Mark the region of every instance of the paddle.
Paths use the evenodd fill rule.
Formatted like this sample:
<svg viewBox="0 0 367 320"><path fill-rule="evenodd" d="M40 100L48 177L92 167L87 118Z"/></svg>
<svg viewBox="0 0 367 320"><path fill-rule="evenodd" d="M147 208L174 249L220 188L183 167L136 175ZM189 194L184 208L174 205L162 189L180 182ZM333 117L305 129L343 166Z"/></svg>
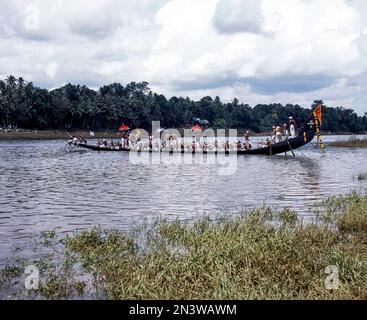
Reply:
<svg viewBox="0 0 367 320"><path fill-rule="evenodd" d="M287 137L287 141L290 148L290 150L292 153L295 158L296 156L289 142L289 140Z"/></svg>

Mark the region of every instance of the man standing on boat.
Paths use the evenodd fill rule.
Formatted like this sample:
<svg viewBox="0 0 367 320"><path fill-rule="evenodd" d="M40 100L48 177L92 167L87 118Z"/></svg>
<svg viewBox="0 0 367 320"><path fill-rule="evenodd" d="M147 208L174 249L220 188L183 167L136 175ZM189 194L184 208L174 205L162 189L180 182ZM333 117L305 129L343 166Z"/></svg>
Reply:
<svg viewBox="0 0 367 320"><path fill-rule="evenodd" d="M293 116L289 117L289 125L291 138L295 138L296 136L296 123L293 117L291 117Z"/></svg>
<svg viewBox="0 0 367 320"><path fill-rule="evenodd" d="M282 141L282 131L280 126L277 126L275 130L275 143L278 143Z"/></svg>
<svg viewBox="0 0 367 320"><path fill-rule="evenodd" d="M283 133L282 131L284 139L285 140L287 140L290 134L288 129L288 125L286 124L284 124L283 127Z"/></svg>
<svg viewBox="0 0 367 320"><path fill-rule="evenodd" d="M252 145L250 141L250 131L246 131L245 135L244 136L244 149L247 150L252 149Z"/></svg>

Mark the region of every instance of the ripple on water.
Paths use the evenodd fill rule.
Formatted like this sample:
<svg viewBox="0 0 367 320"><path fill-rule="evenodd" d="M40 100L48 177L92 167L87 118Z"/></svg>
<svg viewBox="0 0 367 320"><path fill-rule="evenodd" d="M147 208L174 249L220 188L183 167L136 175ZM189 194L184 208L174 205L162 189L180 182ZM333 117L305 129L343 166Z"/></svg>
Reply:
<svg viewBox="0 0 367 320"><path fill-rule="evenodd" d="M367 188L367 181L359 181L355 178L362 172L367 172L367 149L348 150L335 148L329 149L323 157L311 145L296 151L297 158L281 156L274 157L238 156L236 160L237 169L233 175L225 176L218 175L218 164L204 164L194 157L194 162L186 165L180 155L169 156L162 155L163 164L145 164L137 165L130 163L128 153L96 153L65 148L64 141L39 141L7 142L1 141L0 146L0 261L9 255L13 246L26 242L31 235L40 231L51 230L66 232L98 225L108 228L117 228L128 231L133 224L163 216L172 219L189 220L204 214L224 214L233 215L254 207L268 205L278 208L294 208L301 216L309 216L313 214L313 205L330 194L344 194L354 190L365 192ZM207 162L226 159L209 156L205 158ZM169 160L181 160L167 165ZM336 138L324 137L328 140Z"/></svg>

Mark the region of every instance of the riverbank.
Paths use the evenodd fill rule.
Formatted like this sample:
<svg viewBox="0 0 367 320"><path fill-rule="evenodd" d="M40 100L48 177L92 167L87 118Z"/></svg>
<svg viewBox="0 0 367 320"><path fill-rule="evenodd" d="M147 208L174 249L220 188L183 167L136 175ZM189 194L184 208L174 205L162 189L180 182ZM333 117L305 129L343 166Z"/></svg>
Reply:
<svg viewBox="0 0 367 320"><path fill-rule="evenodd" d="M39 291L28 292L29 297L51 299L80 298L93 292L92 299L131 299L367 299L367 196L352 195L340 198L331 198L317 208L322 211L312 223L305 224L290 209L279 212L266 208L260 208L236 217L222 217L214 220L202 218L193 223L158 221L148 231L144 228L137 230L134 236L115 231L103 231L99 228L76 233L72 236L58 239L54 232L44 233L40 242L53 250L50 254L34 262L43 277ZM25 263L18 260L1 270L0 285L4 291L14 278L23 274ZM52 260L56 251L63 254L63 259L56 264Z"/></svg>
<svg viewBox="0 0 367 320"><path fill-rule="evenodd" d="M71 132L63 131L53 131L23 131L15 132L17 131L5 132L0 132L0 140L69 140L69 133L76 136L80 136L87 139L90 138L90 132L82 131L75 131ZM109 131L105 132L95 132L95 139L99 138L114 139L121 138L121 134L114 132Z"/></svg>
<svg viewBox="0 0 367 320"><path fill-rule="evenodd" d="M360 139L353 138L343 141L337 141L329 143L328 145L332 147L345 148L367 148L367 139Z"/></svg>

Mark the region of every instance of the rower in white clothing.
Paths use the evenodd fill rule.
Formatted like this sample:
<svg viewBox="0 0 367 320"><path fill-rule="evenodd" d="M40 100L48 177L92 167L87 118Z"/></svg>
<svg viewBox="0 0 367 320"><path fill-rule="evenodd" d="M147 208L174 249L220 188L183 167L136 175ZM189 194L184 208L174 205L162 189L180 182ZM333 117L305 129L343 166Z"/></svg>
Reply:
<svg viewBox="0 0 367 320"><path fill-rule="evenodd" d="M295 119L294 121L293 117L289 117L289 122L290 132L291 138L295 138L296 136L296 127L295 129L296 124Z"/></svg>
<svg viewBox="0 0 367 320"><path fill-rule="evenodd" d="M282 134L281 127L279 126L277 126L275 130L275 143L278 143L282 141Z"/></svg>

